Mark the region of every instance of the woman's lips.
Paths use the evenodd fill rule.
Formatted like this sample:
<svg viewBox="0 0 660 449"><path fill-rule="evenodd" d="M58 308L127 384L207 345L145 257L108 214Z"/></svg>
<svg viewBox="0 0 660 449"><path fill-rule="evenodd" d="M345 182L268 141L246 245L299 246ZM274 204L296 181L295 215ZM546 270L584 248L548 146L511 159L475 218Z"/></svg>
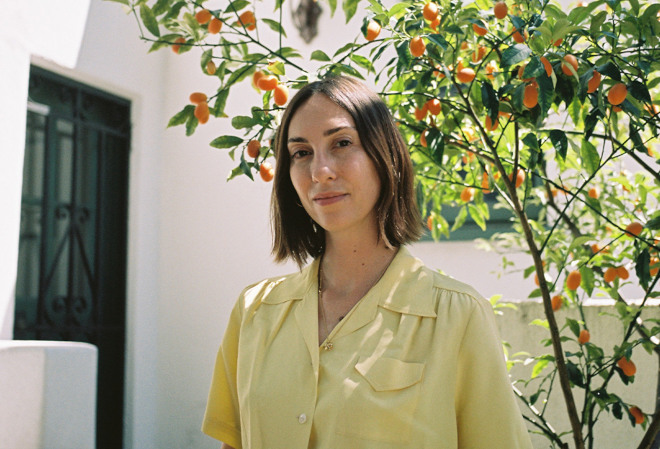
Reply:
<svg viewBox="0 0 660 449"><path fill-rule="evenodd" d="M314 203L321 206L325 206L333 204L342 200L349 195L348 194L342 193L329 193L325 194L318 195L313 198Z"/></svg>

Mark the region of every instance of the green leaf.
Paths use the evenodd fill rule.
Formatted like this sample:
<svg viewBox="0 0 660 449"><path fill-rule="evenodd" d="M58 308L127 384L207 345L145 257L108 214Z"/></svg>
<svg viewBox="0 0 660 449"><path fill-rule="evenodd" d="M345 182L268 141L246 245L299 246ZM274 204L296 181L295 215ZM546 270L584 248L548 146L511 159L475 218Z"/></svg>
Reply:
<svg viewBox="0 0 660 449"><path fill-rule="evenodd" d="M632 81L628 87L629 93L635 98L640 101L647 103L651 103L652 100L649 91L645 85L638 81Z"/></svg>
<svg viewBox="0 0 660 449"><path fill-rule="evenodd" d="M635 271L641 285L646 289L651 281L650 268L650 254L648 248L641 251L637 258L635 262Z"/></svg>
<svg viewBox="0 0 660 449"><path fill-rule="evenodd" d="M211 111L212 114L217 117L221 117L225 115L224 111L229 93L229 89L223 89L217 94L214 105Z"/></svg>
<svg viewBox="0 0 660 449"><path fill-rule="evenodd" d="M246 0L233 0L225 9L224 13L229 13L236 14L236 13L250 5L250 1Z"/></svg>
<svg viewBox="0 0 660 449"><path fill-rule="evenodd" d="M483 81L481 87L482 104L486 107L489 116L494 124L497 119L499 110L499 100L497 94L494 89L492 85L489 81Z"/></svg>
<svg viewBox="0 0 660 449"><path fill-rule="evenodd" d="M557 153L561 158L563 160L565 160L567 152L568 146L568 140L564 132L558 129L554 129L549 132L549 137Z"/></svg>
<svg viewBox="0 0 660 449"><path fill-rule="evenodd" d="M218 137L211 142L210 146L218 149L222 149L235 147L244 142L244 139L234 136L226 135Z"/></svg>
<svg viewBox="0 0 660 449"><path fill-rule="evenodd" d="M444 50L446 50L449 48L449 44L444 37L440 34L429 34L428 37L429 41L433 42Z"/></svg>
<svg viewBox="0 0 660 449"><path fill-rule="evenodd" d="M242 169L239 165L238 167L235 167L230 173L227 178L227 181L229 181L235 178L240 175L244 174Z"/></svg>
<svg viewBox="0 0 660 449"><path fill-rule="evenodd" d="M584 382L582 374L577 366L573 362L569 360L566 364L567 369L570 381L575 385L579 387L584 387Z"/></svg>
<svg viewBox="0 0 660 449"><path fill-rule="evenodd" d="M249 128L255 125L256 125L256 121L251 117L247 116L235 116L234 118L233 116L231 123L233 128L238 129Z"/></svg>
<svg viewBox="0 0 660 449"><path fill-rule="evenodd" d="M287 36L285 31L282 26L280 22L271 19L265 18L261 19L261 21L265 23L272 30L278 33L280 33L286 38Z"/></svg>
<svg viewBox="0 0 660 449"><path fill-rule="evenodd" d="M197 118L193 116L189 117L189 118L186 123L186 136L190 136L193 134L197 127L199 123L198 119Z"/></svg>
<svg viewBox="0 0 660 449"><path fill-rule="evenodd" d="M129 5L129 1L127 0L102 0L105 1L110 1L119 3L123 4L127 6Z"/></svg>
<svg viewBox="0 0 660 449"><path fill-rule="evenodd" d="M331 17L333 17L336 10L337 4L337 0L327 0L330 7L330 12Z"/></svg>
<svg viewBox="0 0 660 449"><path fill-rule="evenodd" d="M169 121L167 127L171 127L181 125L187 122L190 117L193 117L194 113L195 105L187 105L179 112L172 117Z"/></svg>
<svg viewBox="0 0 660 449"><path fill-rule="evenodd" d="M588 172L590 176L594 174L599 169L600 163L600 156L597 151L596 147L587 140L583 140L581 146L580 152L581 162L582 167Z"/></svg>
<svg viewBox="0 0 660 449"><path fill-rule="evenodd" d="M342 7L344 11L346 19L346 23L348 23L355 14L356 13L359 0L343 0L342 5Z"/></svg>
<svg viewBox="0 0 660 449"><path fill-rule="evenodd" d="M243 173L247 176L252 180L254 180L250 166L246 161L242 154L239 166L239 167Z"/></svg>
<svg viewBox="0 0 660 449"><path fill-rule="evenodd" d="M549 325L548 320L535 319L529 324L532 325L539 326L545 328L545 329L549 329Z"/></svg>
<svg viewBox="0 0 660 449"><path fill-rule="evenodd" d="M361 67L365 69L369 72L374 72L374 69L372 64L370 60L363 56L356 54L350 54L350 59Z"/></svg>
<svg viewBox="0 0 660 449"><path fill-rule="evenodd" d="M324 52L320 50L316 50L314 51L313 51L310 58L311 60L324 61L331 61L331 58Z"/></svg>
<svg viewBox="0 0 660 449"><path fill-rule="evenodd" d="M451 231L453 231L461 227L464 223L467 217L467 208L463 206L464 207L461 207L459 212L457 216L451 229Z"/></svg>
<svg viewBox="0 0 660 449"><path fill-rule="evenodd" d="M544 355L537 358L537 362L533 368L531 376L532 379L536 377L546 368L549 363L554 361L556 359L550 355Z"/></svg>
<svg viewBox="0 0 660 449"><path fill-rule="evenodd" d="M580 331L580 327L579 323L575 320L567 317L566 321L572 333L577 337L579 336Z"/></svg>
<svg viewBox="0 0 660 449"><path fill-rule="evenodd" d="M651 230L660 230L660 212L656 212L652 217L651 219L646 222L645 227Z"/></svg>
<svg viewBox="0 0 660 449"><path fill-rule="evenodd" d="M213 53L211 49L204 51L201 58L200 65L202 69L203 72L206 72L206 67L209 61L211 61L213 56Z"/></svg>
<svg viewBox="0 0 660 449"><path fill-rule="evenodd" d="M470 216L479 227L484 231L486 230L486 221L481 212L474 204L470 203L468 206Z"/></svg>
<svg viewBox="0 0 660 449"><path fill-rule="evenodd" d="M502 56L501 67L504 68L509 67L525 60L532 54L532 50L528 46L521 44L517 44L508 48L502 52Z"/></svg>
<svg viewBox="0 0 660 449"><path fill-rule="evenodd" d="M143 23L149 32L156 37L160 37L160 33L158 23L152 11L145 3L140 6L140 17Z"/></svg>

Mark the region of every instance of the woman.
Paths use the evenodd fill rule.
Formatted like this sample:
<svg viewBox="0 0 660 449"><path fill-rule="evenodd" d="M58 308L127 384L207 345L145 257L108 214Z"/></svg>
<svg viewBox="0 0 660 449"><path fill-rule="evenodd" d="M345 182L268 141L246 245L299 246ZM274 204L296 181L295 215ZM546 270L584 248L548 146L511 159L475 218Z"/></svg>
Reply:
<svg viewBox="0 0 660 449"><path fill-rule="evenodd" d="M285 111L276 141L277 165L272 201L275 258L280 261L290 258L302 266L310 255L315 260L296 274L264 280L245 289L234 308L217 359L202 431L224 442L223 448L278 449L503 448L507 449L532 447L513 396L490 304L468 286L429 270L402 246L417 239L421 232L420 215L415 201L412 164L405 145L386 106L375 93L351 78L335 77L307 85L297 93Z"/></svg>

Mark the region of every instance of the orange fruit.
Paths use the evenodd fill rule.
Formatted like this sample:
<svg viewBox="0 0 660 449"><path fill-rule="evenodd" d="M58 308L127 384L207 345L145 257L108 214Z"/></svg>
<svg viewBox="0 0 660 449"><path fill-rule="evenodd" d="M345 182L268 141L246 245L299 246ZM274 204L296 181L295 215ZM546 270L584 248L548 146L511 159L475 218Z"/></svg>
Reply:
<svg viewBox="0 0 660 449"><path fill-rule="evenodd" d="M274 169L270 163L268 162L263 162L260 166L259 172L261 177L263 181L268 182L272 181L274 177Z"/></svg>
<svg viewBox="0 0 660 449"><path fill-rule="evenodd" d="M421 57L425 51L426 45L421 37L417 36L410 40L409 47L411 54L415 57Z"/></svg>
<svg viewBox="0 0 660 449"><path fill-rule="evenodd" d="M652 257L651 256L649 265L650 269L650 275L652 276L656 276L660 270L660 259L656 257Z"/></svg>
<svg viewBox="0 0 660 449"><path fill-rule="evenodd" d="M599 190L595 187L591 187L588 192L588 196L593 199L598 199L600 194Z"/></svg>
<svg viewBox="0 0 660 449"><path fill-rule="evenodd" d="M617 276L617 272L616 268L612 267L608 267L604 273L603 278L606 283L611 283L615 280Z"/></svg>
<svg viewBox="0 0 660 449"><path fill-rule="evenodd" d="M181 37L178 37L174 42L172 46L171 47L172 51L176 54L178 54L180 50L181 45L179 44L182 44L186 42L185 38Z"/></svg>
<svg viewBox="0 0 660 449"><path fill-rule="evenodd" d="M267 91L273 90L277 87L278 83L278 79L273 75L267 75L265 74L257 80L257 87L262 90Z"/></svg>
<svg viewBox="0 0 660 449"><path fill-rule="evenodd" d="M211 12L210 11L206 9L202 9L195 14L195 17L198 23L202 25L207 23L211 20L212 16Z"/></svg>
<svg viewBox="0 0 660 449"><path fill-rule="evenodd" d="M493 73L497 72L497 64L495 61L491 61L486 65L486 69L487 77L493 81L494 77Z"/></svg>
<svg viewBox="0 0 660 449"><path fill-rule="evenodd" d="M497 120L493 123L492 119L491 119L490 115L487 115L485 121L484 127L489 131L493 131L496 130L499 124L499 121Z"/></svg>
<svg viewBox="0 0 660 449"><path fill-rule="evenodd" d="M545 69L547 76L550 77L552 76L553 70L552 66L549 61L545 56L544 56L540 58L540 59Z"/></svg>
<svg viewBox="0 0 660 449"><path fill-rule="evenodd" d="M630 360L625 357L621 357L617 362L617 365L623 372L627 377L631 377L635 375L636 373L636 367L634 363Z"/></svg>
<svg viewBox="0 0 660 449"><path fill-rule="evenodd" d="M582 277L580 272L576 270L571 272L567 275L566 286L569 290L573 290L573 291L577 290L581 283Z"/></svg>
<svg viewBox="0 0 660 449"><path fill-rule="evenodd" d="M607 96L610 103L615 106L619 105L625 101L628 92L625 83L618 83L611 87Z"/></svg>
<svg viewBox="0 0 660 449"><path fill-rule="evenodd" d="M558 39L552 44L556 47L560 46L563 41L563 38L560 38Z"/></svg>
<svg viewBox="0 0 660 449"><path fill-rule="evenodd" d="M289 96L289 92L287 86L282 84L278 84L274 90L273 97L275 104L279 106L283 106L287 103Z"/></svg>
<svg viewBox="0 0 660 449"><path fill-rule="evenodd" d="M381 25L377 22L375 20L371 20L368 24L366 30L366 36L365 36L367 41L372 41L376 39L380 33L381 29Z"/></svg>
<svg viewBox="0 0 660 449"><path fill-rule="evenodd" d="M588 81L588 88L586 92L591 93L595 92L598 88L601 82L601 75L598 71L594 70L593 69L593 74L592 78Z"/></svg>
<svg viewBox="0 0 660 449"><path fill-rule="evenodd" d="M213 61L209 61L206 66L206 68L207 74L212 75L214 75L216 72L217 68L214 62Z"/></svg>
<svg viewBox="0 0 660 449"><path fill-rule="evenodd" d="M629 273L627 269L623 266L620 266L616 268L616 272L617 276L624 280L627 280L629 277Z"/></svg>
<svg viewBox="0 0 660 449"><path fill-rule="evenodd" d="M432 2L427 2L429 3L426 3L423 9L423 14L424 18L430 22L434 21L438 16L438 7L436 3Z"/></svg>
<svg viewBox="0 0 660 449"><path fill-rule="evenodd" d="M487 172L483 172L482 176L481 187L484 193L490 193L490 187L489 176Z"/></svg>
<svg viewBox="0 0 660 449"><path fill-rule="evenodd" d="M533 83L525 85L523 99L523 104L529 109L534 108L538 103L538 88Z"/></svg>
<svg viewBox="0 0 660 449"><path fill-rule="evenodd" d="M460 196L461 200L466 203L472 201L474 197L474 189L470 187L466 187L461 191Z"/></svg>
<svg viewBox="0 0 660 449"><path fill-rule="evenodd" d="M484 36L488 33L488 29L484 27L482 27L475 23L473 23L472 26L474 33L480 36Z"/></svg>
<svg viewBox="0 0 660 449"><path fill-rule="evenodd" d="M208 101L207 100L207 95L201 92L194 92L190 95L189 99L192 104L197 104Z"/></svg>
<svg viewBox="0 0 660 449"><path fill-rule="evenodd" d="M660 106L656 104L644 104L644 109L652 116L658 115L660 112Z"/></svg>
<svg viewBox="0 0 660 449"><path fill-rule="evenodd" d="M212 18L209 24L207 29L210 34L215 34L219 33L222 27L223 23L220 19L213 17L215 18Z"/></svg>
<svg viewBox="0 0 660 449"><path fill-rule="evenodd" d="M563 302L561 296L557 295L556 295L552 297L551 302L552 310L555 311L559 310L561 307Z"/></svg>
<svg viewBox="0 0 660 449"><path fill-rule="evenodd" d="M200 124L205 124L209 120L210 114L208 103L204 102L197 104L194 111L194 115L198 120Z"/></svg>
<svg viewBox="0 0 660 449"><path fill-rule="evenodd" d="M525 177L525 173L523 169L519 168L518 169L516 175L515 187L518 188L524 183ZM509 180L513 182L513 173L512 173L510 174L509 175Z"/></svg>
<svg viewBox="0 0 660 449"><path fill-rule="evenodd" d="M427 229L428 227L429 231L432 231L433 227L433 222L432 217L430 214L427 219Z"/></svg>
<svg viewBox="0 0 660 449"><path fill-rule="evenodd" d="M590 334L588 330L584 329L582 329L579 335L578 340L579 345L583 345L590 341Z"/></svg>
<svg viewBox="0 0 660 449"><path fill-rule="evenodd" d="M429 24L430 28L437 32L437 28L439 25L441 21L440 16L439 16Z"/></svg>
<svg viewBox="0 0 660 449"><path fill-rule="evenodd" d="M468 83L472 81L475 77L475 73L473 69L469 68L462 68L457 71L456 76L457 80L462 83Z"/></svg>
<svg viewBox="0 0 660 449"><path fill-rule="evenodd" d="M260 151L261 145L259 141L255 139L254 139L249 142L247 146L247 150L248 156L254 159L258 156Z"/></svg>
<svg viewBox="0 0 660 449"><path fill-rule="evenodd" d="M434 98L427 101L425 105L429 112L433 115L438 115L441 111L441 102L437 99Z"/></svg>
<svg viewBox="0 0 660 449"><path fill-rule="evenodd" d="M633 416L635 420L635 424L643 424L646 418L645 416L639 407L635 406L634 406L629 409L629 413Z"/></svg>
<svg viewBox="0 0 660 449"><path fill-rule="evenodd" d="M251 31L255 29L256 29L256 19L253 12L250 10L248 10L244 12L239 16L239 23L243 26L248 30Z"/></svg>
<svg viewBox="0 0 660 449"><path fill-rule="evenodd" d="M427 114L427 105L425 104L420 108L415 107L414 114L416 119L422 121L420 120L424 120Z"/></svg>
<svg viewBox="0 0 660 449"><path fill-rule="evenodd" d="M427 143L426 136L427 130L425 129L420 136L420 144L424 147L426 148L427 147Z"/></svg>
<svg viewBox="0 0 660 449"><path fill-rule="evenodd" d="M637 236L642 232L643 226L641 223L635 221L631 223L625 228L625 232L630 235L635 236Z"/></svg>
<svg viewBox="0 0 660 449"><path fill-rule="evenodd" d="M574 76L569 67L569 64L573 69L577 74L578 65L577 58L572 55L568 54L564 56L561 64L561 68L563 73L568 76Z"/></svg>
<svg viewBox="0 0 660 449"><path fill-rule="evenodd" d="M512 29L512 37L515 42L520 44L524 43L528 34L527 30L525 30L525 38L517 29L513 28L515 29Z"/></svg>
<svg viewBox="0 0 660 449"><path fill-rule="evenodd" d="M252 77L252 82L253 86L258 88L258 82L265 74L264 72L257 70L259 71L255 71Z"/></svg>
<svg viewBox="0 0 660 449"><path fill-rule="evenodd" d="M500 1L494 4L493 10L494 14L497 19L503 19L507 16L508 12L508 8L505 2L504 1Z"/></svg>

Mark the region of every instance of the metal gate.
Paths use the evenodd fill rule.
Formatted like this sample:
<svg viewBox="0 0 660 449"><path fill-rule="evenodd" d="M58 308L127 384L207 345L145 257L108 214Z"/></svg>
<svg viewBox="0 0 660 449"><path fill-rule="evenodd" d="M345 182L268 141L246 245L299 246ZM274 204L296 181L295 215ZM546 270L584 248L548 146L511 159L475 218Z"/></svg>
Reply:
<svg viewBox="0 0 660 449"><path fill-rule="evenodd" d="M79 341L95 344L99 351L97 408L97 449L121 449L123 436L124 357L125 335L128 175L130 143L130 102L59 76L37 67L32 67L30 77L18 264L14 334L15 339Z"/></svg>

